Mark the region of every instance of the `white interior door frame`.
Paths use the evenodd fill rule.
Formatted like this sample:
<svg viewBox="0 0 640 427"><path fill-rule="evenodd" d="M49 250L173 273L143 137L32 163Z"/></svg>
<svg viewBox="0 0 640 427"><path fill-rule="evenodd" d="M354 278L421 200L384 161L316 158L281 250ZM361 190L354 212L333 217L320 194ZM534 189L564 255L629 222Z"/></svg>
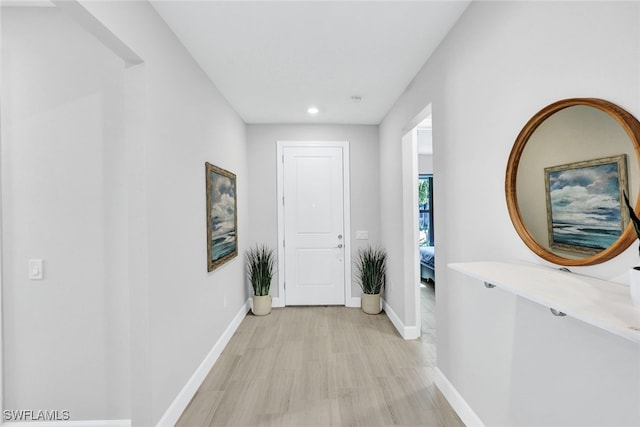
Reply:
<svg viewBox="0 0 640 427"><path fill-rule="evenodd" d="M403 247L405 255L403 270L405 293L405 305L407 314L413 310L413 321L405 319L405 339L414 339L420 337L422 321L421 316L420 271L420 264L418 202L419 171L418 164L417 126L432 113L432 107L430 103L403 128L402 153L403 168L402 173L402 182L403 200L402 204L403 216Z"/></svg>
<svg viewBox="0 0 640 427"><path fill-rule="evenodd" d="M419 180L417 146L417 129L415 128L402 137L403 183L403 238L404 268L405 304L407 316L405 320L405 339L414 339L420 337L421 332L420 292L419 287L420 279L419 256L419 233L418 210L418 186ZM413 320L407 315L413 311Z"/></svg>
<svg viewBox="0 0 640 427"><path fill-rule="evenodd" d="M277 210L278 232L278 296L273 298L272 306L277 307L285 307L285 291L284 276L285 268L284 235L285 231L283 202L284 192L284 181L283 160L285 147L341 147L343 154L343 179L344 241L344 278L345 306L359 306L359 298L355 304L352 300L351 279L351 242L350 219L350 180L349 141L323 141L315 140L313 141L277 141Z"/></svg>

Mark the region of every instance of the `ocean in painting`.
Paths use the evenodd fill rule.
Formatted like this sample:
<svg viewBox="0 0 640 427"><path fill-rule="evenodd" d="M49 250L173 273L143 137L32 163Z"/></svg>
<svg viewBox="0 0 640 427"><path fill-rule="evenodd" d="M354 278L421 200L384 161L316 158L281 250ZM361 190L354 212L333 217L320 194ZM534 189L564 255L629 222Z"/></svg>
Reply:
<svg viewBox="0 0 640 427"><path fill-rule="evenodd" d="M221 259L235 251L237 242L236 237L235 231L229 231L229 232L215 236L212 240L212 260L215 261Z"/></svg>
<svg viewBox="0 0 640 427"><path fill-rule="evenodd" d="M597 250L602 250L607 248L617 240L621 233L619 229L608 229L576 224L553 223L553 235L554 243L559 244L582 247Z"/></svg>

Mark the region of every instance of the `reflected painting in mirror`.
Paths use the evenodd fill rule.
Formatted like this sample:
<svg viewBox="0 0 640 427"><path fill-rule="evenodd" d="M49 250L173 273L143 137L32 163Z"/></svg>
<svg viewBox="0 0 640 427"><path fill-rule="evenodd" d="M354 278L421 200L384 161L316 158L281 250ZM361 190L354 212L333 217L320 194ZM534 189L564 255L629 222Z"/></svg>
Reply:
<svg viewBox="0 0 640 427"><path fill-rule="evenodd" d="M617 156L574 163L545 168L545 181L548 231L550 247L554 249L587 254L595 254L611 246L622 234L628 223L628 215L626 209L620 209L623 204L623 194L628 193L627 180L626 154Z"/></svg>

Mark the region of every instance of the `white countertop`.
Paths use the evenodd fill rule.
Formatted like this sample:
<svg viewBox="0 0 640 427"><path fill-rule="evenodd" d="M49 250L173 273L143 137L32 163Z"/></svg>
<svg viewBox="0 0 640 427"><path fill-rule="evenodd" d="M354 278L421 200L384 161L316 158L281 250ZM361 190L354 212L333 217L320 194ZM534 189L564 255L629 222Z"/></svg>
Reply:
<svg viewBox="0 0 640 427"><path fill-rule="evenodd" d="M559 311L567 315L640 344L640 308L633 307L628 286L620 284L551 268L536 264L521 262L466 262L447 264L450 268L540 304Z"/></svg>

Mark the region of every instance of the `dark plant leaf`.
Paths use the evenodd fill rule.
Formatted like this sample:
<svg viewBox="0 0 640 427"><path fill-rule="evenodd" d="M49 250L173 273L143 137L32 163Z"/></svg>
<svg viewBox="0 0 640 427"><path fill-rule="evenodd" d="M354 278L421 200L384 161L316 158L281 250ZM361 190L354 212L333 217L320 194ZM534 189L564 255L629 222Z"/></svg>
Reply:
<svg viewBox="0 0 640 427"><path fill-rule="evenodd" d="M640 239L640 219L639 219L630 203L627 195L626 192L623 192L624 199L629 213L630 218L634 226L634 228L636 232L637 237ZM640 254L640 246L639 248L639 256Z"/></svg>
<svg viewBox="0 0 640 427"><path fill-rule="evenodd" d="M640 238L640 219L639 219L630 203L627 195L626 192L623 192L624 199L629 213L630 219L631 219L638 238Z"/></svg>

